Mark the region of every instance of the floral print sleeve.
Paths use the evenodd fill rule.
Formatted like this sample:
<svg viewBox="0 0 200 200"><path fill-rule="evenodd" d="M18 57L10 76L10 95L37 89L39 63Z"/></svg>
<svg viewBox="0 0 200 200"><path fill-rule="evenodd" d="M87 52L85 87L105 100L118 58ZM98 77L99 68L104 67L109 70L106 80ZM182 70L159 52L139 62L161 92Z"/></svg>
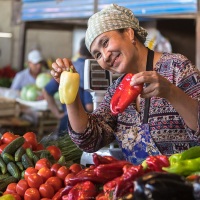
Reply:
<svg viewBox="0 0 200 200"><path fill-rule="evenodd" d="M200 73L194 65L186 58L185 58L186 60L180 64L180 66L177 70L177 80L176 85L186 93L194 99L198 100L198 123L197 125L198 127L196 132L192 130L184 123L186 131L187 129L188 133L190 133L199 138L200 136L200 95ZM182 57L184 57L183 55Z"/></svg>

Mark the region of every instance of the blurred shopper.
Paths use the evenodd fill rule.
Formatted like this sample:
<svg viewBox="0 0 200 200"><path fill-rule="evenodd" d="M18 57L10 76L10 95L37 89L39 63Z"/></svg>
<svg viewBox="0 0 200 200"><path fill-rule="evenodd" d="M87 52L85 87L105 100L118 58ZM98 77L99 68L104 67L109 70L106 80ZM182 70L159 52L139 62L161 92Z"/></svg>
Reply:
<svg viewBox="0 0 200 200"><path fill-rule="evenodd" d="M53 79L46 85L46 86L43 91L43 94L48 103L49 108L57 119L61 120L60 121L58 129L59 135L62 135L67 128L68 124L68 117L66 107L66 105L62 104L62 108L60 109L58 104L57 104L55 99L54 96L58 90L59 86L58 82ZM80 43L79 56L76 61L73 62L73 64L76 68L77 72L80 74L80 85L79 92L80 98L85 110L88 112L92 112L93 110L93 103L91 94L88 91L84 90L84 68L85 60L88 59L92 58L91 55L87 49L85 43L85 39L83 38Z"/></svg>
<svg viewBox="0 0 200 200"><path fill-rule="evenodd" d="M25 69L17 73L14 78L11 87L11 89L17 90L21 90L23 87L24 86L31 84L35 84L36 79L37 75L41 73L42 72L43 62L43 58L40 51L38 50L33 50L29 52L28 57L28 67Z"/></svg>
<svg viewBox="0 0 200 200"><path fill-rule="evenodd" d="M40 51L36 49L33 49L35 50L31 50L28 54L27 61L27 68L17 73L14 78L11 85L10 89L21 92L23 87L33 84L35 84L37 76L42 72L44 64L44 60ZM21 111L20 118L21 118L30 122L35 126L38 124L38 115L37 111L27 106L21 106Z"/></svg>

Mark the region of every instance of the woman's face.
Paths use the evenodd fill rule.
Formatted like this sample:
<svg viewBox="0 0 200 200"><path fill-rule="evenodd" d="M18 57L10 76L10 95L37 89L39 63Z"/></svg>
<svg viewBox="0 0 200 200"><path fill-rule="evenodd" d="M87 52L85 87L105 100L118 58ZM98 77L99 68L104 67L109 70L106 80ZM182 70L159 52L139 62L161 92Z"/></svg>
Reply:
<svg viewBox="0 0 200 200"><path fill-rule="evenodd" d="M106 32L98 36L93 42L91 46L91 52L93 56L97 61L102 68L106 70L108 70L114 73L121 73L119 74L133 72L134 54L134 45L132 44L132 40L134 37L134 33L132 29L125 29L124 32L114 31L112 31Z"/></svg>

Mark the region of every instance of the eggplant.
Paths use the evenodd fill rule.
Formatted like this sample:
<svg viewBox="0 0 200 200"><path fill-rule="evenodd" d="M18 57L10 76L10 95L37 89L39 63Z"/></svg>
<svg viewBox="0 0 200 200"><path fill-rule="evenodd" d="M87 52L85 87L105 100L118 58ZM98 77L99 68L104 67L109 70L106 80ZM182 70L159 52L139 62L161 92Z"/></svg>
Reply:
<svg viewBox="0 0 200 200"><path fill-rule="evenodd" d="M179 176L181 175L167 173L157 172L150 172L137 179L133 182L134 185L133 200L195 200L193 190L193 186L190 182L186 181L185 177Z"/></svg>

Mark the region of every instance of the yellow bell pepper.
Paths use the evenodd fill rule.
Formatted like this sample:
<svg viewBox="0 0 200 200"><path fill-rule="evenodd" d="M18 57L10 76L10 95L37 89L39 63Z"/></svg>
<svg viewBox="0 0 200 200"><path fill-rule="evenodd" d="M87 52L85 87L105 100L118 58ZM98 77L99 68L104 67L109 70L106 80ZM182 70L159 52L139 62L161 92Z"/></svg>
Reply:
<svg viewBox="0 0 200 200"><path fill-rule="evenodd" d="M72 69L69 70L71 71L63 71L61 74L60 79L59 90L59 94L60 102L67 105L72 104L74 102L77 95L79 89L80 79L80 75L77 73L72 71Z"/></svg>

